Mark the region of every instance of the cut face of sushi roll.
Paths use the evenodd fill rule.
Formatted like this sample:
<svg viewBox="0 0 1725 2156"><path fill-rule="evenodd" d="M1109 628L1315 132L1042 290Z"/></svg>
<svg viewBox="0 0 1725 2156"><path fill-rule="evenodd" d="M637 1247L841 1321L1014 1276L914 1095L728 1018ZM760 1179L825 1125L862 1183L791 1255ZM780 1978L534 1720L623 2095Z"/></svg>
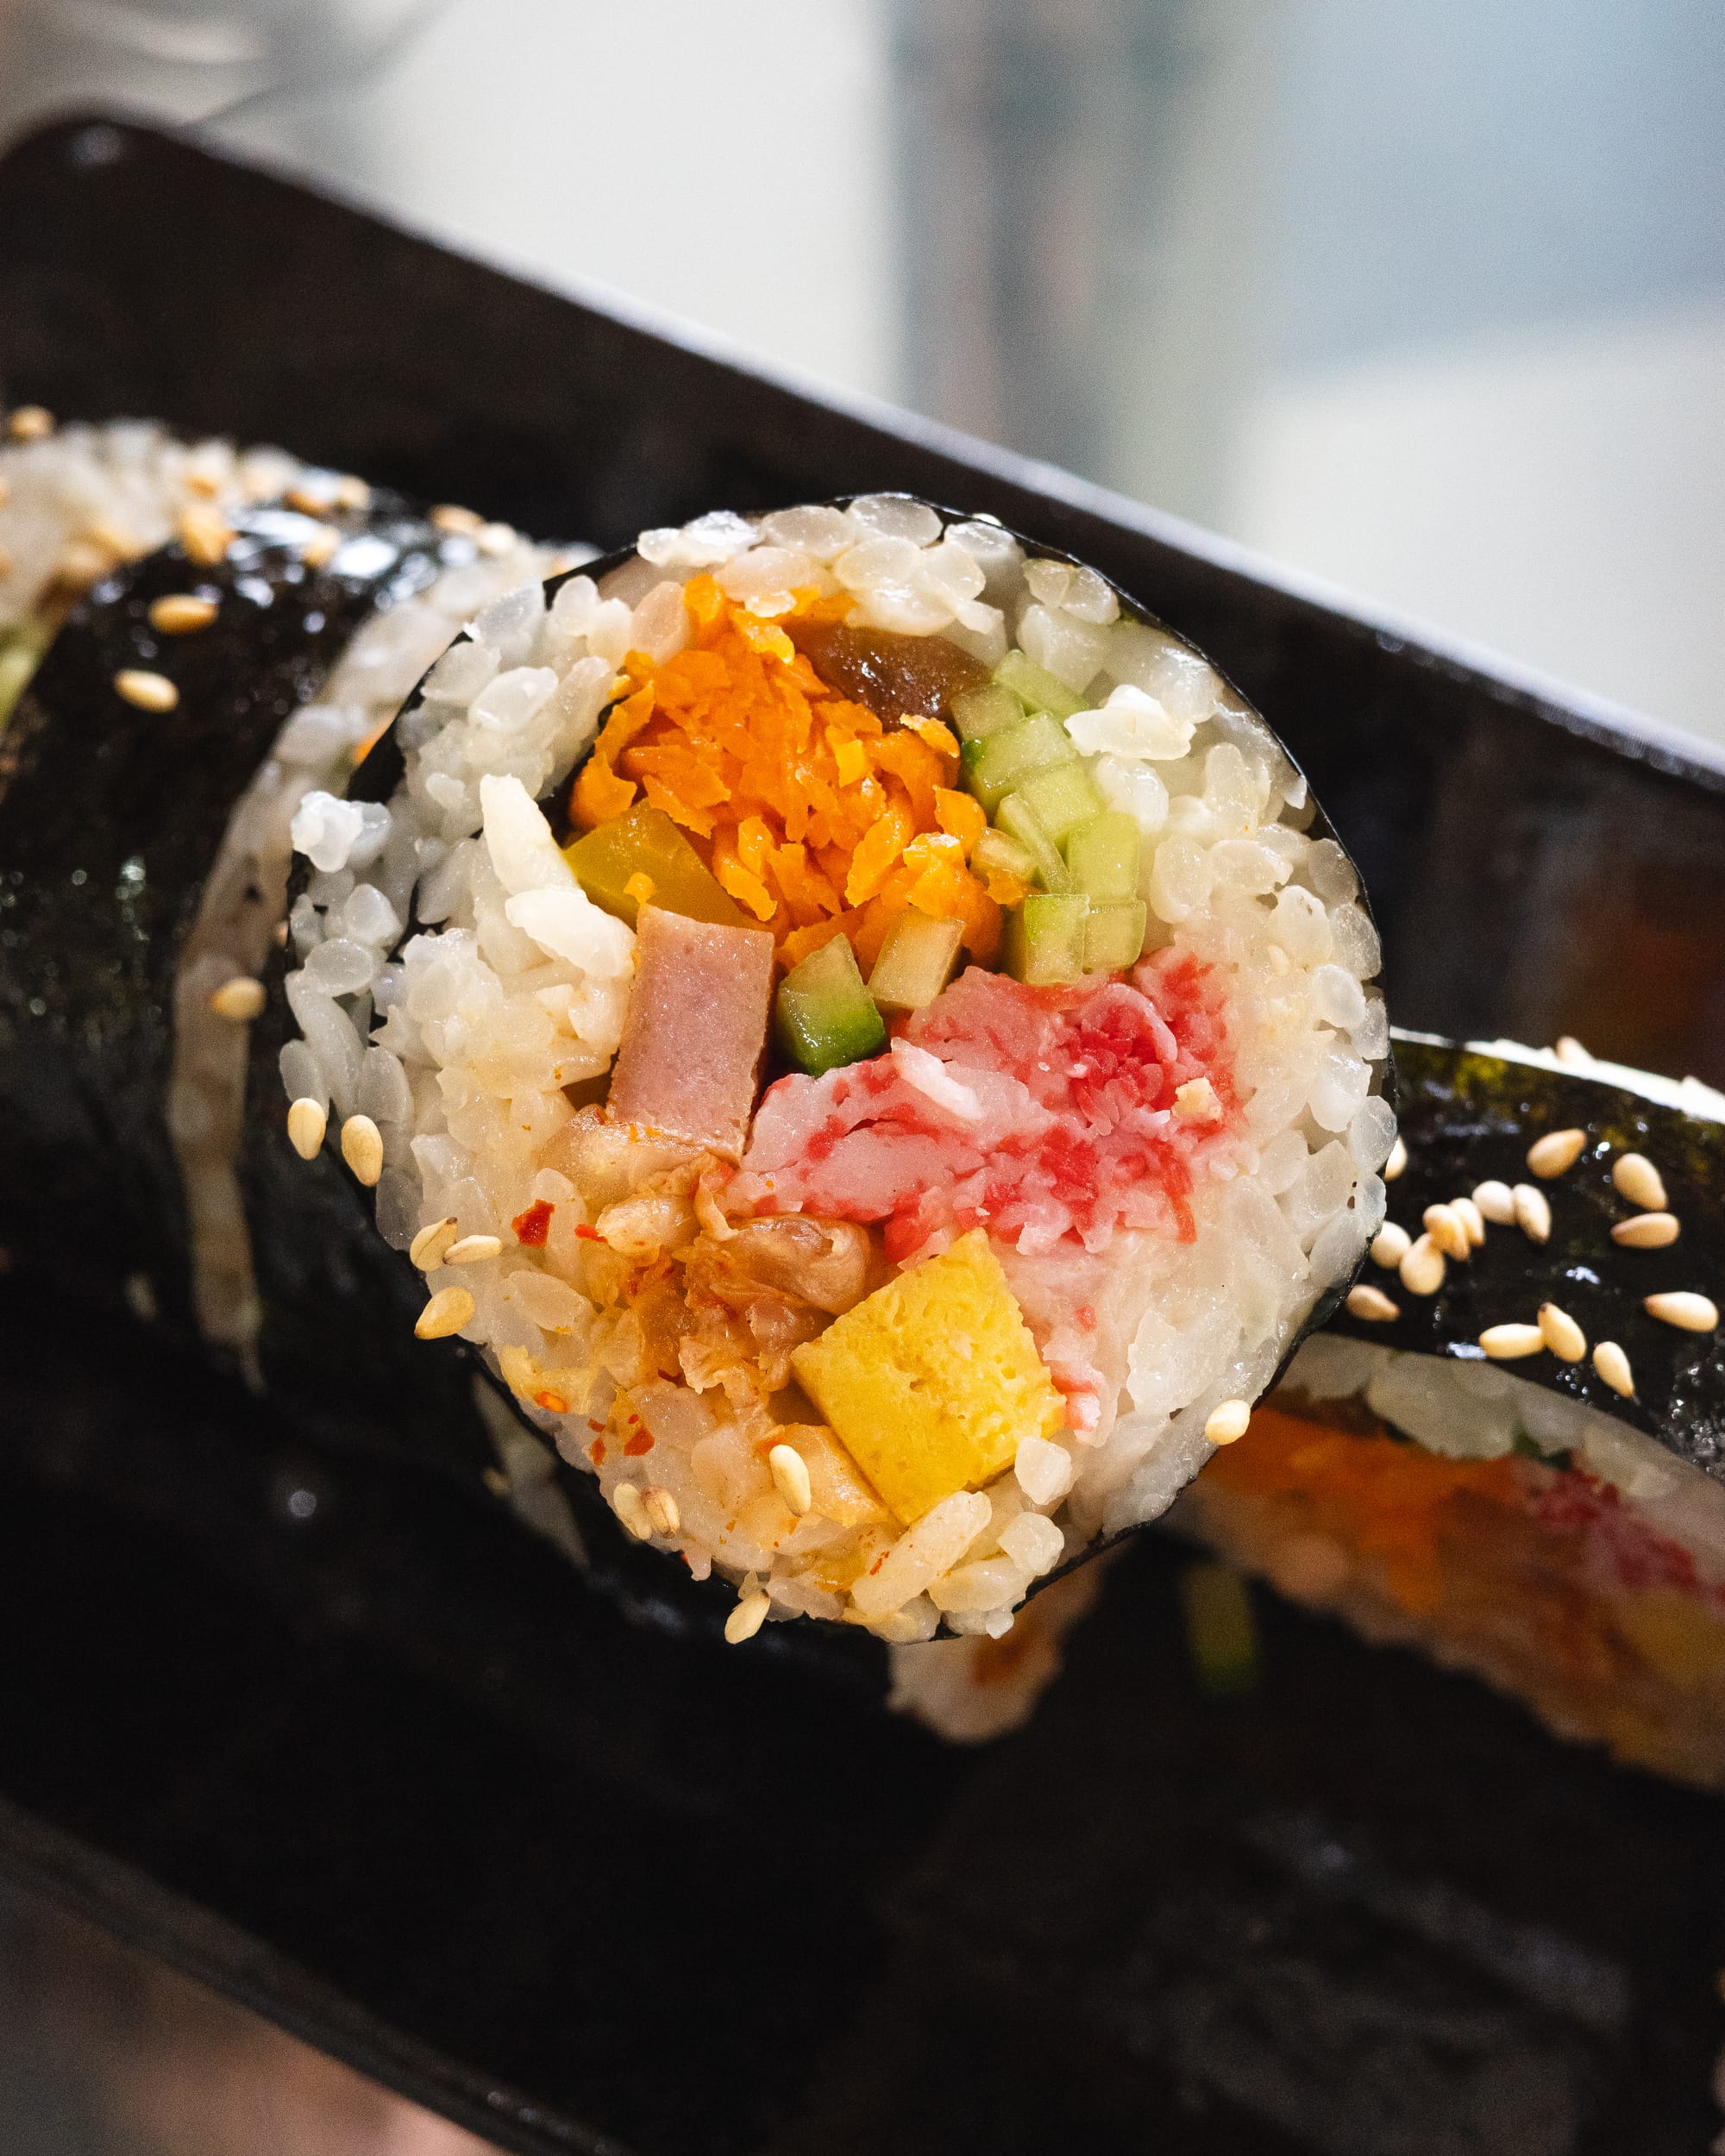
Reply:
<svg viewBox="0 0 1725 2156"><path fill-rule="evenodd" d="M906 497L876 497L647 533L617 565L497 599L439 661L362 780L380 806L308 799L294 835L314 869L293 916L302 964L286 990L304 1036L286 1078L308 1129L329 1103L347 1158L376 1187L379 1227L426 1275L420 1334L470 1340L566 1460L595 1474L624 1529L739 1587L731 1637L792 1614L846 1620L904 1644L947 1631L1000 1636L1032 1586L1164 1509L1218 1444L1231 1443L1315 1308L1348 1282L1384 1212L1380 1170L1394 1138L1377 940L1352 868L1271 732L1201 658L1088 568ZM345 924L382 906L414 928L388 962ZM380 853L354 853L360 817L387 813Z"/></svg>
<svg viewBox="0 0 1725 2156"><path fill-rule="evenodd" d="M1710 1787L1725 1787L1725 1358L1716 1302L1725 1272L1725 1095L1594 1061L1567 1043L1562 1057L1500 1042L1472 1048L1397 1036L1405 1168L1389 1183L1389 1219L1346 1313L1302 1347L1243 1443L1216 1459L1182 1500L1173 1520L1298 1600L1342 1613L1371 1637L1410 1642L1520 1695L1559 1733L1606 1744L1619 1758Z"/></svg>

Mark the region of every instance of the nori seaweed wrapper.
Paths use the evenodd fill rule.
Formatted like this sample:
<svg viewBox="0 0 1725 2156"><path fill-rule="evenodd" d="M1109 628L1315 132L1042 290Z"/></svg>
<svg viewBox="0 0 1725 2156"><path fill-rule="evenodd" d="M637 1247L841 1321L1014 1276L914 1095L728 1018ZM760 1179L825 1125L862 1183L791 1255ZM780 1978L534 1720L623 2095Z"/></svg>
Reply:
<svg viewBox="0 0 1725 2156"><path fill-rule="evenodd" d="M237 537L218 565L194 563L177 542L114 573L74 609L25 688L0 743L0 1240L13 1266L53 1282L94 1310L127 1297L176 1335L191 1335L185 1200L166 1122L176 967L230 815L289 716L315 697L356 631L376 611L422 588L462 554L399 497L378 492L361 511L330 514L342 541L325 567L309 566L301 551L317 521L281 507L258 507L229 518ZM268 1013L254 1028L243 1175L266 1311L261 1356L267 1382L302 1400L317 1392L340 1401L339 1418L377 1443L405 1438L475 1473L491 1454L464 1387L436 1386L422 1362L415 1398L398 1402L370 1357L307 1361L344 1300L391 1296L392 1274L375 1257L376 1233L349 1192L292 1157L279 1081L260 1083L259 1062L275 1058L281 1032ZM220 596L216 621L191 635L160 636L147 617L155 598L191 589ZM180 692L170 713L135 709L112 686L125 667L165 674ZM281 1202L273 1156L280 1153L298 1173L291 1205ZM395 1326L373 1311L375 1331L394 1338Z"/></svg>
<svg viewBox="0 0 1725 2156"><path fill-rule="evenodd" d="M1535 1322L1540 1305L1551 1300L1576 1319L1586 1336L1590 1354L1573 1364L1546 1352L1504 1363L1503 1369L1632 1426L1690 1463L1725 1480L1725 1336L1681 1331L1646 1313L1644 1297L1686 1289L1720 1298L1725 1269L1725 1125L1688 1115L1579 1069L1554 1070L1498 1057L1476 1048L1398 1033L1399 1117L1408 1165L1389 1188L1389 1216L1417 1236L1427 1206L1470 1194L1484 1180L1534 1184L1550 1204L1552 1232L1543 1246L1515 1227L1488 1225L1485 1241L1464 1264L1450 1261L1436 1296L1410 1295L1392 1273L1366 1272L1401 1309L1394 1322L1371 1322L1341 1311L1332 1327L1352 1338L1400 1351L1483 1362L1479 1334L1495 1324ZM1614 1188L1613 1164L1627 1151L1643 1152L1659 1169L1682 1232L1665 1249L1635 1250L1612 1242L1609 1228L1640 1210ZM1527 1164L1527 1148L1546 1131L1582 1128L1588 1143L1572 1168L1549 1181L1535 1177ZM1592 1369L1590 1350L1607 1338L1624 1347L1635 1381L1635 1397L1622 1399Z"/></svg>

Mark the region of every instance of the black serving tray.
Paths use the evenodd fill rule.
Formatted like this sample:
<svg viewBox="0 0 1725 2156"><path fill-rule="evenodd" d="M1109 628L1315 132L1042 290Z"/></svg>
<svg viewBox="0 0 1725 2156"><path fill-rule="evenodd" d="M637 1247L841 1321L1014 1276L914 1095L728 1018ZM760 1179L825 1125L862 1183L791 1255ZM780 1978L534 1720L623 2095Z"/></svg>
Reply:
<svg viewBox="0 0 1725 2156"><path fill-rule="evenodd" d="M1708 2082L1725 2026L1713 1979L1725 1955L1725 1810L1555 1743L1482 1689L1259 1598L1263 1677L1249 1700L1208 1701L1189 1677L1177 1614L1181 1546L1145 1537L1120 1562L1030 1728L982 1752L955 1752L882 1711L869 1667L714 1647L632 1620L510 1513L391 1460L331 1454L273 1409L130 1328L0 1278L0 1863L389 2083L516 2149L736 2153L1093 2150L1387 2156L1689 2156L1717 2127ZM1357 616L1147 511L919 423L807 394L612 314L505 277L280 179L145 128L98 117L50 127L0 160L0 399L268 439L416 494L605 544L691 513L894 486L983 511L1091 561L1211 653L1289 740L1371 884L1399 1022L1457 1034L1579 1035L1597 1052L1725 1082L1725 774L1655 729Z"/></svg>

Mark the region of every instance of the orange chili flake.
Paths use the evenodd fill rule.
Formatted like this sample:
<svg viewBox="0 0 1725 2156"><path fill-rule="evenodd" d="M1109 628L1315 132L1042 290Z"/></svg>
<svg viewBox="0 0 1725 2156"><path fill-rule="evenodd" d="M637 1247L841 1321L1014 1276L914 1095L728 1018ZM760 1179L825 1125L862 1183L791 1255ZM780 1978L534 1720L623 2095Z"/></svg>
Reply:
<svg viewBox="0 0 1725 2156"><path fill-rule="evenodd" d="M511 1227L518 1243L528 1247L542 1247L546 1244L550 1221L555 1207L551 1202L541 1200L532 1204L511 1220Z"/></svg>
<svg viewBox="0 0 1725 2156"><path fill-rule="evenodd" d="M583 1223L577 1225L574 1230L575 1236L580 1239L599 1242L604 1240L596 1229L586 1224Z"/></svg>
<svg viewBox="0 0 1725 2156"><path fill-rule="evenodd" d="M569 1402L561 1395L546 1388L534 1394L532 1397L535 1404L553 1413L564 1414L569 1413Z"/></svg>
<svg viewBox="0 0 1725 2156"><path fill-rule="evenodd" d="M655 1441L650 1432L643 1428L636 1431L623 1445L623 1451L626 1457L641 1457L653 1449Z"/></svg>
<svg viewBox="0 0 1725 2156"><path fill-rule="evenodd" d="M602 1465L606 1457L607 1446L605 1439L602 1436L596 1438L588 1449L588 1455L595 1466Z"/></svg>

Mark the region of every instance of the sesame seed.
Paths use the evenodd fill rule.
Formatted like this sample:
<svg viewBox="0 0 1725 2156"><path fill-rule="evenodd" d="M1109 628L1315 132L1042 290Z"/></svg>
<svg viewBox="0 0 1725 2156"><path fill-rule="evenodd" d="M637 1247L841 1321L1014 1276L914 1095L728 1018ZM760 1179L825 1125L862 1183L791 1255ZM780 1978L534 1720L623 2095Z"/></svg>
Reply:
<svg viewBox="0 0 1725 2156"><path fill-rule="evenodd" d="M1584 1357L1587 1349L1585 1335L1575 1319L1553 1303L1547 1302L1540 1306L1538 1314L1538 1329L1546 1346L1559 1359L1566 1363L1578 1363Z"/></svg>
<svg viewBox="0 0 1725 2156"><path fill-rule="evenodd" d="M1593 1367L1602 1381L1620 1395L1628 1398L1634 1396L1634 1388L1633 1375L1627 1354L1620 1344L1614 1341L1602 1341L1596 1345L1592 1356Z"/></svg>
<svg viewBox="0 0 1725 2156"><path fill-rule="evenodd" d="M1471 1248L1482 1247L1486 1238L1486 1225L1484 1218L1474 1200L1470 1197L1457 1197L1450 1201L1451 1208L1461 1220Z"/></svg>
<svg viewBox="0 0 1725 2156"><path fill-rule="evenodd" d="M1550 1206L1543 1194L1532 1185L1518 1184L1513 1188L1515 1219L1530 1241L1542 1245L1549 1241L1552 1225Z"/></svg>
<svg viewBox="0 0 1725 2156"><path fill-rule="evenodd" d="M1546 1133L1527 1148L1527 1163L1530 1170L1541 1180L1550 1180L1566 1172L1578 1158L1587 1142L1585 1131L1577 1127Z"/></svg>
<svg viewBox="0 0 1725 2156"><path fill-rule="evenodd" d="M757 1589L742 1596L726 1620L724 1626L724 1639L731 1645L741 1644L753 1638L760 1630L767 1617L770 1606L769 1599L765 1592Z"/></svg>
<svg viewBox="0 0 1725 2156"><path fill-rule="evenodd" d="M301 513L320 517L327 511L333 499L333 489L327 486L313 486L302 481L287 489L282 498L285 505Z"/></svg>
<svg viewBox="0 0 1725 2156"><path fill-rule="evenodd" d="M788 1444L780 1443L771 1448L767 1461L779 1495L793 1514L800 1517L810 1510L812 1501L809 1469L800 1453Z"/></svg>
<svg viewBox="0 0 1725 2156"><path fill-rule="evenodd" d="M479 553L484 557L496 559L508 553L517 544L517 534L513 527L505 522L486 523L476 535L476 544Z"/></svg>
<svg viewBox="0 0 1725 2156"><path fill-rule="evenodd" d="M1714 1302L1703 1294L1688 1291L1674 1291L1647 1296L1643 1307L1651 1316L1678 1329L1696 1332L1711 1332L1719 1325L1719 1313Z"/></svg>
<svg viewBox="0 0 1725 2156"><path fill-rule="evenodd" d="M1488 1357L1494 1360L1520 1359L1544 1351L1547 1344L1539 1325L1506 1323L1488 1328L1478 1336L1478 1343Z"/></svg>
<svg viewBox="0 0 1725 2156"><path fill-rule="evenodd" d="M110 517L99 516L91 520L79 535L117 561L131 561L139 559L147 550L129 528Z"/></svg>
<svg viewBox="0 0 1725 2156"><path fill-rule="evenodd" d="M1553 1054L1559 1062L1568 1068L1587 1068L1593 1060L1590 1053L1578 1039L1571 1036L1565 1035L1559 1037L1553 1046Z"/></svg>
<svg viewBox="0 0 1725 2156"><path fill-rule="evenodd" d="M179 703L179 691L171 680L158 673L138 669L122 669L113 677L113 686L122 699L137 708L156 713L165 713L174 710Z"/></svg>
<svg viewBox="0 0 1725 2156"><path fill-rule="evenodd" d="M1442 1285L1446 1269L1445 1254L1432 1236L1427 1232L1413 1243L1397 1269L1402 1286L1411 1294L1423 1297L1434 1295Z"/></svg>
<svg viewBox="0 0 1725 2156"><path fill-rule="evenodd" d="M371 486L362 479L354 474L346 474L338 480L333 491L332 500L336 506L352 511L362 511L368 506L372 495Z"/></svg>
<svg viewBox="0 0 1725 2156"><path fill-rule="evenodd" d="M147 610L150 625L160 634L173 636L195 632L209 626L217 617L218 602L196 594L169 594L155 599Z"/></svg>
<svg viewBox="0 0 1725 2156"><path fill-rule="evenodd" d="M1210 1443L1220 1446L1235 1442L1245 1434L1251 1419L1251 1410L1250 1403L1236 1397L1220 1403L1207 1418L1204 1434Z"/></svg>
<svg viewBox="0 0 1725 2156"><path fill-rule="evenodd" d="M291 1104L287 1112L287 1131L291 1142L302 1158L309 1160L316 1156L323 1146L327 1126L326 1110L314 1099L307 1096L298 1099Z"/></svg>
<svg viewBox="0 0 1725 2156"><path fill-rule="evenodd" d="M1395 1270L1411 1246L1412 1239L1408 1231L1398 1224L1386 1221L1371 1244L1370 1254L1374 1263L1385 1270Z"/></svg>
<svg viewBox="0 0 1725 2156"><path fill-rule="evenodd" d="M1644 1156L1635 1151L1622 1155L1613 1166L1612 1179L1617 1192L1630 1202L1647 1211L1659 1212L1665 1210L1669 1201L1659 1170Z"/></svg>
<svg viewBox="0 0 1725 2156"><path fill-rule="evenodd" d="M368 1188L375 1185L381 1175L384 1160L383 1141L377 1125L370 1117L357 1113L345 1119L341 1132L341 1148L343 1158L359 1181Z"/></svg>
<svg viewBox="0 0 1725 2156"><path fill-rule="evenodd" d="M1472 1200L1485 1221L1500 1225L1515 1225L1517 1219L1514 1194L1509 1185L1494 1179L1483 1181L1474 1188Z"/></svg>
<svg viewBox="0 0 1725 2156"><path fill-rule="evenodd" d="M1615 1243L1632 1249L1654 1249L1666 1247L1677 1240L1680 1232L1679 1223L1674 1216L1665 1212L1649 1212L1637 1214L1612 1226L1610 1235Z"/></svg>
<svg viewBox="0 0 1725 2156"><path fill-rule="evenodd" d="M633 1539L643 1542L651 1539L654 1529L639 1489L630 1482L619 1482L612 1491L612 1504L616 1515Z"/></svg>
<svg viewBox="0 0 1725 2156"><path fill-rule="evenodd" d="M1382 1172L1385 1182L1396 1181L1402 1175L1408 1165L1408 1154L1404 1141L1397 1135Z"/></svg>
<svg viewBox="0 0 1725 2156"><path fill-rule="evenodd" d="M411 1262L423 1272L435 1269L442 1265L445 1254L456 1239L457 1219L452 1216L423 1227L413 1238L409 1251Z"/></svg>
<svg viewBox="0 0 1725 2156"><path fill-rule="evenodd" d="M1350 1314L1361 1320L1376 1323L1393 1321L1401 1315L1400 1307L1389 1296L1375 1287L1363 1283L1353 1287L1346 1299L1346 1307Z"/></svg>
<svg viewBox="0 0 1725 2156"><path fill-rule="evenodd" d="M341 542L342 534L336 526L320 523L300 544L299 552L303 561L309 567L320 568L330 561Z"/></svg>
<svg viewBox="0 0 1725 2156"><path fill-rule="evenodd" d="M1472 1246L1469 1239L1465 1224L1450 1205L1438 1203L1427 1206L1422 1216L1423 1225L1432 1238L1446 1257L1464 1263L1470 1257Z"/></svg>
<svg viewBox="0 0 1725 2156"><path fill-rule="evenodd" d="M448 1265L482 1263L499 1257L503 1247L500 1238L492 1234L475 1232L452 1243L443 1254L443 1263Z"/></svg>
<svg viewBox="0 0 1725 2156"><path fill-rule="evenodd" d="M182 547L193 561L204 567L213 567L222 562L235 535L221 511L209 502L197 501L188 503L179 514L178 533Z"/></svg>
<svg viewBox="0 0 1725 2156"><path fill-rule="evenodd" d="M208 999L208 1007L216 1016L233 1023L248 1023L260 1015L266 1005L266 992L262 983L249 976L239 975L229 979L213 991Z"/></svg>
<svg viewBox="0 0 1725 2156"><path fill-rule="evenodd" d="M485 519L471 510L459 505L445 504L432 508L430 520L435 528L446 534L468 536L475 535L484 528Z"/></svg>
<svg viewBox="0 0 1725 2156"><path fill-rule="evenodd" d="M41 405L23 405L15 410L9 417L8 430L12 439L22 443L44 440L54 431L55 422L52 414Z"/></svg>
<svg viewBox="0 0 1725 2156"><path fill-rule="evenodd" d="M681 1528L680 1509L673 1494L662 1486L650 1486L643 1492L643 1503L648 1518L654 1530L666 1538L675 1538Z"/></svg>
<svg viewBox="0 0 1725 2156"><path fill-rule="evenodd" d="M471 1292L464 1287L452 1285L434 1294L424 1306L414 1327L417 1338L433 1339L455 1334L473 1319L476 1306Z"/></svg>

